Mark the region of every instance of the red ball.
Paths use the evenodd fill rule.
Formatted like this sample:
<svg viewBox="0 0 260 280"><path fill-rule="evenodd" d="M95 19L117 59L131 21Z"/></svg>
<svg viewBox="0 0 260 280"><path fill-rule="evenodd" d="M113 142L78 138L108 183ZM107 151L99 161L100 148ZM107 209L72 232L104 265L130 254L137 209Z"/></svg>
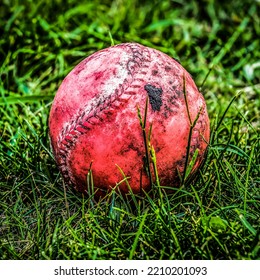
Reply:
<svg viewBox="0 0 260 280"><path fill-rule="evenodd" d="M150 125L152 125L150 141L150 147L154 148L159 179L162 186L178 186L185 168L192 158L196 158L192 171L193 174L203 161L210 135L209 122L205 101L188 72L175 60L160 51L134 43L124 43L96 52L85 59L74 68L65 78L59 88L52 106L49 119L50 139L56 161L66 183L72 186L78 191L85 193L88 191L87 176L91 167L95 188L102 190L109 190L117 185L123 193L129 191L126 180L119 169L123 171L133 192L138 193L142 189L148 190L155 179L151 158L148 165L143 132L140 123L140 115L144 120L146 100L148 100L146 127L146 137L148 137ZM189 138L192 123L196 123L192 130L192 134ZM151 181L147 172L150 168ZM186 161L187 150L190 158ZM138 107L140 114L138 118Z"/></svg>

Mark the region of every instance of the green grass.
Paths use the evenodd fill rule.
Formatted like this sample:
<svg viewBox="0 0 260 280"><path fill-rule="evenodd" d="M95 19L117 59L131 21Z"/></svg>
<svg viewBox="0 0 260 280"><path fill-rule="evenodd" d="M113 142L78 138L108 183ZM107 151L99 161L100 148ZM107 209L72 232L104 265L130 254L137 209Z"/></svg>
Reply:
<svg viewBox="0 0 260 280"><path fill-rule="evenodd" d="M260 190L260 156L260 61L259 40L260 34L259 1L249 0L242 1L230 0L225 4L220 1L139 1L135 0L93 1L42 1L2 0L0 6L0 190L0 259L260 259ZM80 61L91 53L111 45L129 41L133 41L156 48L178 59L191 74L205 97L211 122L211 138L206 162L192 182L186 183L167 196L163 188L155 188L151 194L143 196L131 195L126 199L114 192L98 202L91 197L84 197L65 189L50 149L47 121L51 103L59 85L68 72Z"/></svg>

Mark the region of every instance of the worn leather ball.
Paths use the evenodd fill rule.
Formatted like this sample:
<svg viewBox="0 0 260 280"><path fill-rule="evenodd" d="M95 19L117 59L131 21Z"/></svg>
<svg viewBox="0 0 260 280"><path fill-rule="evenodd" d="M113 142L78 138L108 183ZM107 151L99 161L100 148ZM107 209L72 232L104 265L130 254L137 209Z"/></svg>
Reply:
<svg viewBox="0 0 260 280"><path fill-rule="evenodd" d="M162 186L179 186L185 167L194 159L191 175L198 169L204 158L210 134L209 121L205 101L188 72L181 65L178 61L159 51L136 43L125 43L101 50L92 54L77 65L65 78L58 89L51 108L49 119L49 129L52 148L59 169L67 185L74 187L77 191L88 193L87 176L91 168L95 189L106 191L116 186L124 193L128 192L130 187L135 194L144 189L148 191L151 187L151 181L155 181L153 167L151 159L146 159L150 152L148 146L148 155L145 149L144 133L140 124L140 116L144 121L146 101L148 105L145 130L147 139L151 125L150 146L154 148L159 179ZM149 178L149 168L152 178Z"/></svg>

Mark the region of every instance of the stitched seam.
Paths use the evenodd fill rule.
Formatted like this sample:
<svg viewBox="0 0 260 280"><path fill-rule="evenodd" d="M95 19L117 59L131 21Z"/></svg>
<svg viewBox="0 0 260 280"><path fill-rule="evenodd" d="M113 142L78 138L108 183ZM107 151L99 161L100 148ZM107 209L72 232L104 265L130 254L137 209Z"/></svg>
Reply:
<svg viewBox="0 0 260 280"><path fill-rule="evenodd" d="M87 133L93 125L103 120L103 116L106 112L108 108L117 109L122 103L126 103L132 96L136 94L136 89L140 87L140 83L144 83L143 75L146 75L149 64L151 60L149 51L138 46L127 44L132 54L132 58L127 63L127 69L130 77L125 79L122 84L118 85L113 94L105 98L100 97L96 105L87 110L83 108L79 111L74 119L64 127L58 138L57 145L57 151L58 165L66 183L69 185L74 185L76 188L76 181L69 167L68 162L69 154L75 144L77 139L82 135ZM138 78L134 79L137 74Z"/></svg>

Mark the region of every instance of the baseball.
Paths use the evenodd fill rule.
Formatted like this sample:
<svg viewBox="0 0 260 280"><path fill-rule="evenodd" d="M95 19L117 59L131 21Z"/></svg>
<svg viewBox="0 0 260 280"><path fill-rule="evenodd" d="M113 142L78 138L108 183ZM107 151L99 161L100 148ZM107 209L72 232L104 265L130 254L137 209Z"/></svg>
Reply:
<svg viewBox="0 0 260 280"><path fill-rule="evenodd" d="M193 161L192 174L198 169L204 158L210 135L209 121L205 101L188 72L176 60L157 50L134 43L125 43L101 50L89 56L76 66L64 79L57 92L52 105L49 118L49 129L51 144L55 159L66 184L73 187L78 191L88 193L87 176L91 168L95 189L106 192L116 187L120 188L120 192L127 193L130 187L134 193L138 193L143 189L148 191L155 180L154 167L150 158L149 161L151 146L154 150L156 158L156 166L161 186L178 186L189 162ZM140 123L140 116L143 121L146 114L145 126L147 141L145 145L144 132ZM146 146L149 141L149 150L147 155Z"/></svg>

